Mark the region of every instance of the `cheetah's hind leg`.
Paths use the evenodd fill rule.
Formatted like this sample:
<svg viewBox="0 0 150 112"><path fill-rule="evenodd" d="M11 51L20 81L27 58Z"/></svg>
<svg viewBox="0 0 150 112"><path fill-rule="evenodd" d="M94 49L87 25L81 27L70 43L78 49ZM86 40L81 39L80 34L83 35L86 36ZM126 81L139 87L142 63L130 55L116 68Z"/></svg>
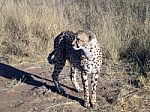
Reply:
<svg viewBox="0 0 150 112"><path fill-rule="evenodd" d="M54 66L54 70L52 74L52 78L56 88L56 91L60 94L65 94L65 90L60 86L58 78L59 78L59 75L62 70L64 66L64 64L57 64Z"/></svg>

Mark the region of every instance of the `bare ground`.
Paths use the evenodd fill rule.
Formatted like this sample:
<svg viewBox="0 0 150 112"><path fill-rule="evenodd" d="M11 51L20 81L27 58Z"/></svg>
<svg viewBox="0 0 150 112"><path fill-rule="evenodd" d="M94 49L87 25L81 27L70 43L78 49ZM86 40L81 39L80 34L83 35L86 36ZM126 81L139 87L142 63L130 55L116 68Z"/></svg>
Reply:
<svg viewBox="0 0 150 112"><path fill-rule="evenodd" d="M52 82L51 75L53 70L53 66L52 66L47 63L34 64L30 63L25 63L11 66L6 64L0 63L0 112L82 112L86 111L119 112L150 112L150 91L142 87L136 87L132 85L127 83L130 77L127 77L127 75L118 77L107 76L105 71L100 77L98 83L97 91L98 107L97 109L87 109L83 107L83 93L76 93L71 83L69 75L69 66L66 66L60 75L60 82L62 86L65 90L67 94L58 94ZM80 74L78 79L80 82Z"/></svg>

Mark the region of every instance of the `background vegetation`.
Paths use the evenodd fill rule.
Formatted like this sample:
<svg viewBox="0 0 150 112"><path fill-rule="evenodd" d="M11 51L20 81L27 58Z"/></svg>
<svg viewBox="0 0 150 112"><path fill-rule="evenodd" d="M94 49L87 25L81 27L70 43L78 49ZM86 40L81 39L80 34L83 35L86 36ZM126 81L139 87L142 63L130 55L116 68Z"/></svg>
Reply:
<svg viewBox="0 0 150 112"><path fill-rule="evenodd" d="M39 0L1 0L0 19L0 33L1 37L0 40L0 60L9 63L32 62L42 61L46 61L48 54L53 48L53 40L61 31L68 30L76 31L79 29L87 29L92 31L96 34L102 45L104 54L104 58L108 59L115 63L126 63L132 66L132 70L135 70L145 75L149 71L150 53L150 0L123 0L125 1L119 0L81 0Z"/></svg>
<svg viewBox="0 0 150 112"><path fill-rule="evenodd" d="M0 54L4 55L21 58L21 61L37 60L41 60L46 59L47 55L51 51L53 44L53 38L62 31L66 30L70 30L75 31L79 29L87 29L91 30L96 33L97 36L101 42L105 53L108 58L116 62L125 58L138 58L139 61L148 61L150 49L150 4L149 0L123 0L125 1L119 0L82 0L83 1L77 0L19 0L1 0L0 25L1 23L0 32L1 37L0 42Z"/></svg>

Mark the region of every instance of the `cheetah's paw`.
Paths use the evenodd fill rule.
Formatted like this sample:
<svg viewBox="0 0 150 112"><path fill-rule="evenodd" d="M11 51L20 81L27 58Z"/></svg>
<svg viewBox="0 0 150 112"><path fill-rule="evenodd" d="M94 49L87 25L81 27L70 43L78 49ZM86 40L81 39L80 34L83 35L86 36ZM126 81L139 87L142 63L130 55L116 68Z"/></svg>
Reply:
<svg viewBox="0 0 150 112"><path fill-rule="evenodd" d="M84 102L84 107L86 108L90 108L90 103L87 101Z"/></svg>

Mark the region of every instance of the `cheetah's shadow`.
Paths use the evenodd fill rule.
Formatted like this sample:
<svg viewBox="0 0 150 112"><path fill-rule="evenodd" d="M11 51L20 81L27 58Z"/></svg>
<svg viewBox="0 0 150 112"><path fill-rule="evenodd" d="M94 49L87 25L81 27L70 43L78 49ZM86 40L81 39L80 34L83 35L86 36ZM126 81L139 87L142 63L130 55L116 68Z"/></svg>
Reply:
<svg viewBox="0 0 150 112"><path fill-rule="evenodd" d="M18 69L9 65L8 65L1 63L0 64L0 76L8 79L20 81L23 83L34 86L34 87L38 87L45 86L46 88L51 90L51 92L54 92L69 99L74 100L78 102L82 105L83 105L83 99L76 97L66 93L64 94L59 93L56 88L56 87L52 85L48 85L45 83L34 79L34 77L38 79L42 79L46 81L48 81L52 83L54 81L48 80L50 79L43 78L34 74L29 73ZM63 84L61 84L61 86L74 91L76 90Z"/></svg>

